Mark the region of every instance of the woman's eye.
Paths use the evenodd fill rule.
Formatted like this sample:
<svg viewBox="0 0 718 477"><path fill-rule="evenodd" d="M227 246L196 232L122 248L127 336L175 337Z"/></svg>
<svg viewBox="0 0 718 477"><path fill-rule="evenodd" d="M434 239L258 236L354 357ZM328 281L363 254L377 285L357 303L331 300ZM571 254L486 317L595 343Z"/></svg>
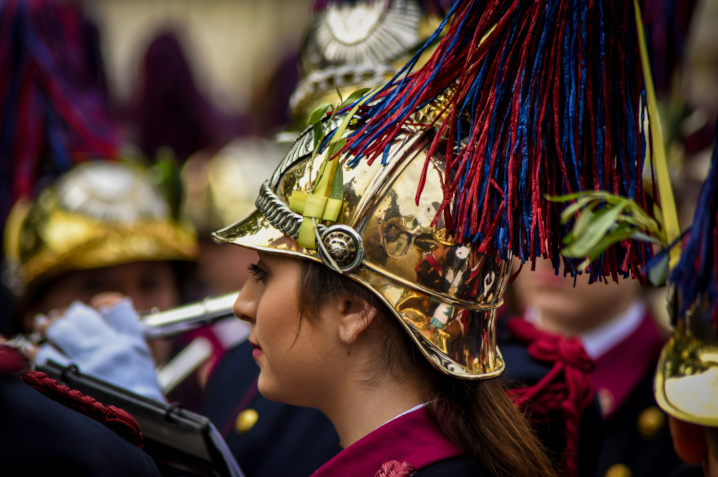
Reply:
<svg viewBox="0 0 718 477"><path fill-rule="evenodd" d="M262 269L256 264L251 264L247 267L250 273L257 281L261 281L263 282L266 276L266 272Z"/></svg>

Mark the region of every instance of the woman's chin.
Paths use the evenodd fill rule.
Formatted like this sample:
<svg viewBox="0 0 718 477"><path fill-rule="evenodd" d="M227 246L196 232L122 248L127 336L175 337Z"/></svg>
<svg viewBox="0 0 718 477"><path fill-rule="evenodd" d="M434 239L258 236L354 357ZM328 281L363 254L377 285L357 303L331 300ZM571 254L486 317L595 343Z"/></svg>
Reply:
<svg viewBox="0 0 718 477"><path fill-rule="evenodd" d="M257 384L258 390L262 396L270 400L275 401L279 401L276 387L271 384L262 371L260 373Z"/></svg>

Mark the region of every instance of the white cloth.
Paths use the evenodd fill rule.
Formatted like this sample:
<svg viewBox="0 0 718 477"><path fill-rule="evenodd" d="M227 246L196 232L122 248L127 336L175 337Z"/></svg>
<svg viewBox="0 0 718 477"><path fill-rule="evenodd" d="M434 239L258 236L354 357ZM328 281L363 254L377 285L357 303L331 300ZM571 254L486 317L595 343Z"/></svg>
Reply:
<svg viewBox="0 0 718 477"><path fill-rule="evenodd" d="M612 318L607 322L590 331L580 335L579 337L589 357L594 360L601 356L629 335L638 328L646 311L646 306L643 300L637 299L622 313ZM530 307L525 311L524 317L527 321L541 327L541 319L539 311L536 308Z"/></svg>
<svg viewBox="0 0 718 477"><path fill-rule="evenodd" d="M164 402L165 399L160 389L151 353L143 336L138 316L131 303L131 299L126 298L108 307L103 307L98 311L80 302L74 302L67 310L64 316L51 325L47 332L48 343L42 346L36 358L38 365L51 360L63 365L75 364L84 373L152 399Z"/></svg>

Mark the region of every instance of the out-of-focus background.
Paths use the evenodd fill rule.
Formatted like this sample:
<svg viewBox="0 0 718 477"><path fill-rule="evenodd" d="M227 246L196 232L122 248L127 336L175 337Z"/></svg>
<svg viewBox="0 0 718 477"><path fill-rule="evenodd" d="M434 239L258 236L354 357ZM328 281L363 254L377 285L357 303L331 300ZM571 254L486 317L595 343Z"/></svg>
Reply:
<svg viewBox="0 0 718 477"><path fill-rule="evenodd" d="M689 31L686 76L683 87L687 99L692 103L703 106L709 114L715 115L718 110L718 91L716 80L718 76L718 1L712 0L706 0L697 3L697 8Z"/></svg>
<svg viewBox="0 0 718 477"><path fill-rule="evenodd" d="M155 36L164 31L174 31L180 39L201 88L210 98L227 108L245 111L250 108L256 95L264 92L264 87L283 59L297 51L303 30L309 17L312 2L307 0L86 0L78 3L99 28L102 48L110 88L114 97L121 101L128 100L137 77L142 54ZM686 76L683 81L684 94L690 102L701 105L711 113L718 112L718 90L715 86L718 68L718 0L698 1L689 31Z"/></svg>
<svg viewBox="0 0 718 477"><path fill-rule="evenodd" d="M249 112L258 95L267 94L266 86L286 58L290 57L298 51L303 30L309 18L312 1L306 0L89 0L79 3L98 28L111 96L123 104L131 99L133 87L137 82L143 55L153 39L164 32L173 32L180 41L200 89L217 105L230 111Z"/></svg>

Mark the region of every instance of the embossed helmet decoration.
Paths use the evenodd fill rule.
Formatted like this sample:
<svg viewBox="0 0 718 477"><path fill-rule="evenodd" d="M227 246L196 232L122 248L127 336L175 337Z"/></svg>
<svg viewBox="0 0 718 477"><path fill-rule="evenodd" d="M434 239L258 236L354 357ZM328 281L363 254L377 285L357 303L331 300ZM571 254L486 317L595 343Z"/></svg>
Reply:
<svg viewBox="0 0 718 477"><path fill-rule="evenodd" d="M300 57L301 79L290 99L290 109L296 128L300 130L305 129L310 113L322 103L336 103L337 91L346 97L354 90L382 85L392 78L434 31L441 22L444 13L438 0L363 0L359 1L317 0L314 5L313 13L304 35Z"/></svg>

